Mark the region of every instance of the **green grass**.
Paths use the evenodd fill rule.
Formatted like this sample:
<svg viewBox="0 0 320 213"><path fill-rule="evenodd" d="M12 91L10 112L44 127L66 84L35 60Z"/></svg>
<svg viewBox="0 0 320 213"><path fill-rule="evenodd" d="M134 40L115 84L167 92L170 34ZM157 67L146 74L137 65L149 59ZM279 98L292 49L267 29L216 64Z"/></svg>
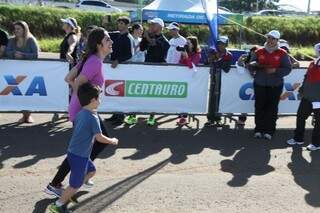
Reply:
<svg viewBox="0 0 320 213"><path fill-rule="evenodd" d="M316 57L315 54L314 48L311 46L304 47L300 46L296 46L291 48L291 54L296 58L299 60L312 60L309 58L311 57L315 58ZM308 57L309 55L310 57Z"/></svg>
<svg viewBox="0 0 320 213"><path fill-rule="evenodd" d="M44 52L55 52L55 53L59 52L59 48L61 41L62 43L62 38L44 38L39 40L38 41L38 42L40 46L41 51Z"/></svg>

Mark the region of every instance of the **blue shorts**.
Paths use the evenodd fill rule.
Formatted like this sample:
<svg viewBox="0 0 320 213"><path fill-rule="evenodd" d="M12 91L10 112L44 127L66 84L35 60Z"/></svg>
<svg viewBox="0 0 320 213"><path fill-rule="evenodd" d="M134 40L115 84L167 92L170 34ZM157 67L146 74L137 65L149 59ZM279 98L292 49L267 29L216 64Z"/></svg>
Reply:
<svg viewBox="0 0 320 213"><path fill-rule="evenodd" d="M87 174L91 172L95 172L97 170L96 169L91 159L89 158L82 157L69 152L67 154L67 159L69 163L71 172L70 175L69 181L69 185L74 188L80 188L83 184L86 174Z"/></svg>

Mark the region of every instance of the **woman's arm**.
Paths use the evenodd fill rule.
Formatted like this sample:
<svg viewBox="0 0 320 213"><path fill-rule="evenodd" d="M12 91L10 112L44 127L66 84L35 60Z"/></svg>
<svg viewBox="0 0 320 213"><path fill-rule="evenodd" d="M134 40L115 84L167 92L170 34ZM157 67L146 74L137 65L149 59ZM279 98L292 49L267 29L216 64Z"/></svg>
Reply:
<svg viewBox="0 0 320 213"><path fill-rule="evenodd" d="M73 89L74 87L75 80L78 74L78 67L76 66L74 66L67 75L66 75L64 79L66 83L67 82Z"/></svg>
<svg viewBox="0 0 320 213"><path fill-rule="evenodd" d="M31 52L29 53L22 52L23 58L28 59L36 59L38 58L39 48L39 47L36 40L34 39L36 38L29 38L27 42L27 46L29 46L31 50Z"/></svg>
<svg viewBox="0 0 320 213"><path fill-rule="evenodd" d="M66 58L70 64L73 64L74 63L74 59L71 54L72 54L74 50L76 47L77 42L78 40L76 35L73 35L69 37L68 40L69 48L67 53L66 54Z"/></svg>
<svg viewBox="0 0 320 213"><path fill-rule="evenodd" d="M75 79L74 83L73 90L76 94L77 92L77 91L79 87L80 86L85 83L89 81L88 80L83 74L81 74Z"/></svg>

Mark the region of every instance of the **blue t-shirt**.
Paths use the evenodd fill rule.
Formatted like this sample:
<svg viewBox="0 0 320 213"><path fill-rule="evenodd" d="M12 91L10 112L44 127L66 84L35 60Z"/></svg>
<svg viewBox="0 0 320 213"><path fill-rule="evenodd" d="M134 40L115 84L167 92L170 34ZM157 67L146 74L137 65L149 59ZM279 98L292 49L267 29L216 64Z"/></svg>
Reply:
<svg viewBox="0 0 320 213"><path fill-rule="evenodd" d="M97 114L94 113L86 109L82 109L77 115L75 120L74 123L74 128L73 132L72 137L69 144L68 151L69 152L76 155L83 157L89 158L92 148L94 140L94 136L97 134L102 132Z"/></svg>

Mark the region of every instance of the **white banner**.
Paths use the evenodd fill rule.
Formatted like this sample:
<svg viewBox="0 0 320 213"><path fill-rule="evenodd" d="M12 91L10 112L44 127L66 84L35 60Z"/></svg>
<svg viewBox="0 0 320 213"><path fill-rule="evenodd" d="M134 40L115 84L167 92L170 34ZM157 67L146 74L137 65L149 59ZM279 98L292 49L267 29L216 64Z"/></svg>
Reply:
<svg viewBox="0 0 320 213"><path fill-rule="evenodd" d="M222 72L221 87L221 94L219 110L220 113L254 113L254 100L253 79L247 71L240 67L241 68L232 68L229 73ZM289 75L285 77L284 87L279 106L279 113L284 114L296 114L299 103L298 96L297 98L299 88L302 83L304 76L306 72L306 69L294 69Z"/></svg>
<svg viewBox="0 0 320 213"><path fill-rule="evenodd" d="M102 103L99 108L99 112L131 112L164 113L183 113L206 114L207 110L209 79L209 67L197 67L195 71L185 66L171 66L128 64L121 64L115 69L111 68L109 64L104 64L105 78L104 97L103 95Z"/></svg>
<svg viewBox="0 0 320 213"><path fill-rule="evenodd" d="M68 65L66 62L52 61L33 61L11 60L0 60L0 111L18 111L22 110L39 111L66 111L68 104L68 87L64 80L64 78L68 71Z"/></svg>

